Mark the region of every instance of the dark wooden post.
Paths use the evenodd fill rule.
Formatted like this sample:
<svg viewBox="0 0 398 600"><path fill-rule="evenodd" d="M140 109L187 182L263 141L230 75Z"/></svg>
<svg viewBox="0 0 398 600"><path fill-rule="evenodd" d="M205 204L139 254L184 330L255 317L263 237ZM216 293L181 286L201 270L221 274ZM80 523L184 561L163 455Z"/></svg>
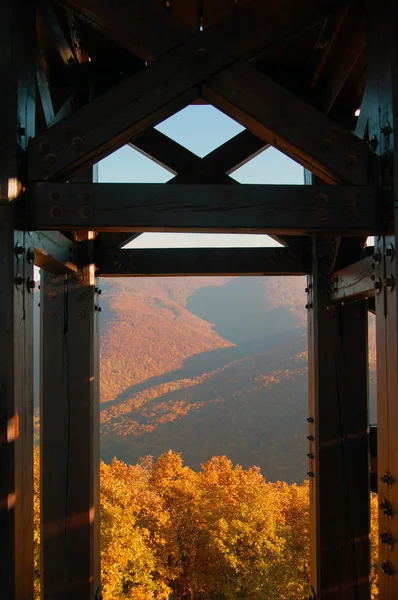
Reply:
<svg viewBox="0 0 398 600"><path fill-rule="evenodd" d="M329 272L334 249L327 239L314 238L312 252L312 274L308 282L309 383L309 449L311 565L311 584L317 600L369 600L369 477L367 432L368 428L368 397L367 308L366 301L331 305L329 298L330 290Z"/></svg>
<svg viewBox="0 0 398 600"><path fill-rule="evenodd" d="M34 136L35 114L35 88L34 69L35 13L34 4L26 0L9 0L0 6L0 65L2 88L0 99L0 343L0 597L5 600L31 600L33 596L33 339L33 250L29 245L29 235L16 229L15 203L20 199L26 163L25 154L29 137Z"/></svg>
<svg viewBox="0 0 398 600"><path fill-rule="evenodd" d="M398 168L397 144L398 140L398 80L397 76L398 60L398 6L394 0L383 0L374 5L368 21L369 61L367 86L369 90L369 108L368 121L369 135L374 149L382 158L380 181L388 202L395 198L395 207L392 222L388 224L395 234L376 238L376 257L377 267L376 292L377 401L378 405L378 462L379 526L380 539L379 550L379 578L380 600L390 600L398 598L398 519L397 515L398 503L398 303L396 287L398 272L396 255L398 214L396 204L398 189L396 175Z"/></svg>
<svg viewBox="0 0 398 600"><path fill-rule="evenodd" d="M47 273L42 273L41 305L42 309L41 412L41 447L42 551L42 598L49 600L83 599L94 598L100 584L99 547L99 468L98 325L94 264L90 264L71 275L53 276Z"/></svg>

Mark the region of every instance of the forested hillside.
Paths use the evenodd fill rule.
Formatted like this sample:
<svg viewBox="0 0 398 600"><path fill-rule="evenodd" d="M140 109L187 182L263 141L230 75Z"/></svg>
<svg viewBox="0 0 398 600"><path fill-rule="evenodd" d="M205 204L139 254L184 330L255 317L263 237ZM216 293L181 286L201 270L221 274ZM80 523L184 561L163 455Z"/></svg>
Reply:
<svg viewBox="0 0 398 600"><path fill-rule="evenodd" d="M304 278L193 278L109 280L102 282L103 316L101 347L102 457L109 462L114 456L131 464L147 454L157 457L170 449L180 452L188 465L195 469L215 455L226 455L246 468L258 465L268 480L302 481L307 471L307 351ZM374 360L371 365L373 378Z"/></svg>

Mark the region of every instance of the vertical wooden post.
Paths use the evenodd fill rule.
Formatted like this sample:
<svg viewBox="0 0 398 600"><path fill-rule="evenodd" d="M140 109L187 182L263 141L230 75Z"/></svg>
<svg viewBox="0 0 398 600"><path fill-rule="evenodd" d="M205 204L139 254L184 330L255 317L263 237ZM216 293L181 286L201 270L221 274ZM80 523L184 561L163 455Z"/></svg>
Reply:
<svg viewBox="0 0 398 600"><path fill-rule="evenodd" d="M31 600L33 596L33 306L33 248L29 248L29 236L16 228L15 202L20 199L24 181L25 153L29 137L34 136L35 114L34 98L35 94L34 65L32 61L35 35L35 5L27 0L11 0L2 4L0 10L0 65L2 88L0 99L0 344L0 593L2 600Z"/></svg>
<svg viewBox="0 0 398 600"><path fill-rule="evenodd" d="M368 448L368 383L367 306L365 301L343 304L330 305L328 298L330 289L329 275L332 252L329 240L314 237L312 252L312 274L308 282L309 390L310 415L309 421L311 574L311 584L317 600L369 600L369 471Z"/></svg>
<svg viewBox="0 0 398 600"><path fill-rule="evenodd" d="M98 338L98 313L96 303L95 266L91 264L80 269L76 274L54 277L47 273L42 274L41 303L42 310L41 411L41 446L42 552L42 598L46 600L80 600L94 599L100 583L99 558L99 457Z"/></svg>
<svg viewBox="0 0 398 600"><path fill-rule="evenodd" d="M375 4L368 21L369 61L367 84L370 98L368 120L369 135L375 150L382 158L382 166L380 174L380 183L388 201L396 200L391 222L387 224L395 231L395 235L383 236L376 239L376 260L377 264L376 297L377 398L378 408L378 462L379 528L380 537L379 550L379 600L390 600L398 598L398 434L398 297L396 289L398 266L396 255L398 214L397 204L398 186L397 178L398 168L398 80L397 76L398 60L398 6L394 0L382 0Z"/></svg>

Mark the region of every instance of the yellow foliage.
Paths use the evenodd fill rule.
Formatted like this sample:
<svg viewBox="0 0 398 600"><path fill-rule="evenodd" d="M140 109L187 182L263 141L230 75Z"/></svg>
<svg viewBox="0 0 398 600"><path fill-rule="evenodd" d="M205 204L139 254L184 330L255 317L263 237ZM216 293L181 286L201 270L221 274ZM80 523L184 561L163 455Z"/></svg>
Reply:
<svg viewBox="0 0 398 600"><path fill-rule="evenodd" d="M179 454L169 451L154 462L149 456L133 467L115 459L108 465L101 463L101 547L103 600L131 599L138 600L263 600L301 600L308 592L309 570L309 530L308 483L289 485L283 482L267 483L256 466L246 470L224 457L213 457L197 472L185 466ZM371 497L371 526L372 600L377 600L377 497ZM39 455L35 453L35 594L39 599Z"/></svg>

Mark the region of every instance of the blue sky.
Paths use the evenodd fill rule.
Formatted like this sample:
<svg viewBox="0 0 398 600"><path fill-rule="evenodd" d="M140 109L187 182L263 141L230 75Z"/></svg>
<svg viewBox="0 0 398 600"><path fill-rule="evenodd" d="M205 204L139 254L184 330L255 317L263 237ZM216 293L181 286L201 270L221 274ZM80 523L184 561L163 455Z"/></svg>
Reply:
<svg viewBox="0 0 398 600"><path fill-rule="evenodd" d="M213 107L206 105L192 105L177 113L159 125L157 129L201 157L205 155L242 131L243 127ZM125 146L99 163L99 182L128 183L165 183L173 177L171 173L130 147ZM241 183L262 184L303 184L303 168L293 161L273 148L269 148L230 175ZM197 234L147 233L138 237L129 247L169 247L264 246L277 245L272 239L265 235L223 234Z"/></svg>

